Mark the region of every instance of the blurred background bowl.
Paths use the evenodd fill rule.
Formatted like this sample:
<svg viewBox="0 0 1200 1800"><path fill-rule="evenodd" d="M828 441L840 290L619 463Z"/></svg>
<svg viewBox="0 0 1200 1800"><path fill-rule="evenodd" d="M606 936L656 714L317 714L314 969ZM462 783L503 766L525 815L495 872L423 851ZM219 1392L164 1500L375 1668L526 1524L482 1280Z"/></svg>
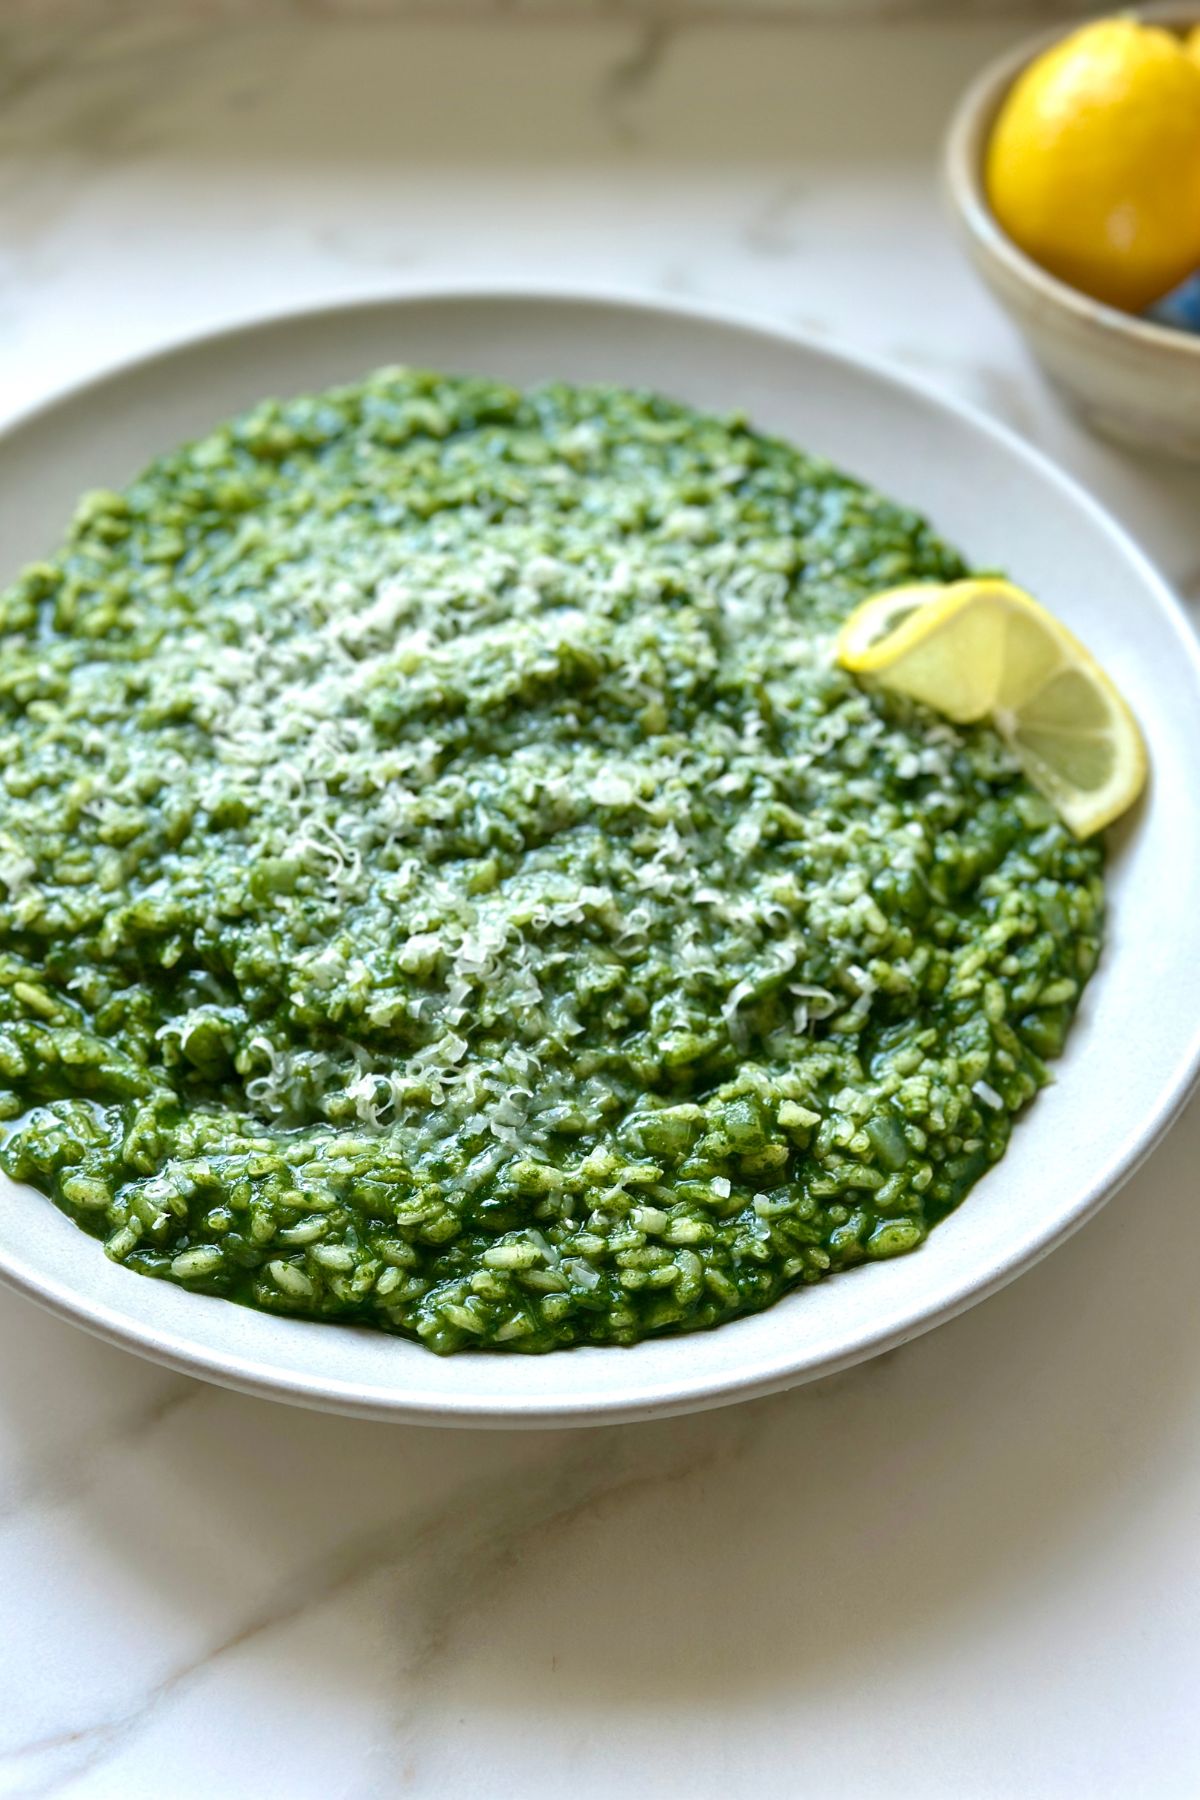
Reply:
<svg viewBox="0 0 1200 1800"><path fill-rule="evenodd" d="M952 120L944 151L944 179L951 212L976 270L1022 332L1047 376L1091 428L1121 442L1200 461L1200 335L1116 310L1067 285L1035 263L1003 232L988 204L984 183L985 152L998 113L1015 80L1031 61L1077 26L1061 26L1030 40L987 67L967 91ZM1200 22L1200 7L1167 6L1137 8L1136 17L1180 31Z"/></svg>

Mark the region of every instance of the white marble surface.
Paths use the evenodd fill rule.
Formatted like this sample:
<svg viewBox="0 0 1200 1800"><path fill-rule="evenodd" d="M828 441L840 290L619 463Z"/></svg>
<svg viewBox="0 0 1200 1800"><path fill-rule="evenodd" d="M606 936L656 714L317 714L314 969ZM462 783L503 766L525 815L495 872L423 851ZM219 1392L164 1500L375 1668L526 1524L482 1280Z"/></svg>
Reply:
<svg viewBox="0 0 1200 1800"><path fill-rule="evenodd" d="M466 1435L363 1426L254 1402L154 1370L0 1293L0 1794L109 1800L553 1793L844 1800L1180 1798L1199 1792L1200 1310L1199 1106L1147 1166L1088 1230L1000 1297L904 1351L808 1391L695 1419L583 1434ZM648 27L506 19L491 26L277 23L236 31L175 22L51 40L12 31L0 48L0 407L8 413L113 358L264 306L491 274L634 287L744 305L876 352L998 414L1081 474L1200 601L1200 476L1100 447L1064 418L948 243L932 175L939 125L958 86L1018 25Z"/></svg>
<svg viewBox="0 0 1200 1800"><path fill-rule="evenodd" d="M272 20L439 18L495 20L521 14L538 19L600 19L638 14L671 22L784 20L834 18L898 18L995 15L1018 18L1057 17L1096 10L1089 0L7 0L7 12L40 25L95 23L105 28L149 11L209 24L244 17L247 13Z"/></svg>

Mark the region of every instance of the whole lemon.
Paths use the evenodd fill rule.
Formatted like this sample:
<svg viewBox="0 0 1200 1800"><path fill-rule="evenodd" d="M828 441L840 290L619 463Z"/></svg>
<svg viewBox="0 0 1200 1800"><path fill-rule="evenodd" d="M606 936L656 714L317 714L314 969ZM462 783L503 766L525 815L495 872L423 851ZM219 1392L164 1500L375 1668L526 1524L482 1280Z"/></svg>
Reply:
<svg viewBox="0 0 1200 1800"><path fill-rule="evenodd" d="M1200 52L1192 54L1172 33L1125 18L1085 26L1035 60L1020 76L1005 101L989 142L986 163L987 194L999 223L1025 252L1056 276L1096 298L1134 312L1148 306L1200 266Z"/></svg>

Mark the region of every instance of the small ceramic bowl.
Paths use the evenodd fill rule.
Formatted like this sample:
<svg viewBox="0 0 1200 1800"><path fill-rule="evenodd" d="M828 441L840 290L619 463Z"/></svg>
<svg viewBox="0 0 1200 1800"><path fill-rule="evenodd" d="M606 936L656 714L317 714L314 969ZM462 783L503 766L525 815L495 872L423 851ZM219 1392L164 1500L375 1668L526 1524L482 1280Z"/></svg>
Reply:
<svg viewBox="0 0 1200 1800"><path fill-rule="evenodd" d="M978 272L1021 330L1050 380L1091 427L1107 436L1154 450L1200 461L1200 335L1128 314L1096 301L1054 277L1027 256L999 226L986 200L983 175L986 147L1000 107L1019 74L1039 54L1066 34L1061 27L1026 43L985 69L965 95L951 123L945 147L944 178L951 211ZM1149 6L1138 10L1141 19L1182 31L1200 21L1200 7Z"/></svg>

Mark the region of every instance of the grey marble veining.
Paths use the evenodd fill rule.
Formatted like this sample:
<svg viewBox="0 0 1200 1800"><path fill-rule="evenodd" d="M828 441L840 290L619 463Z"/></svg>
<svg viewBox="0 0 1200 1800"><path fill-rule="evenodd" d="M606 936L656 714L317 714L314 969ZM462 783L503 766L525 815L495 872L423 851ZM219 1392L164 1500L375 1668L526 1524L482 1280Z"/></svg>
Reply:
<svg viewBox="0 0 1200 1800"><path fill-rule="evenodd" d="M579 1436L391 1430L250 1401L137 1363L0 1292L0 1794L103 1800L560 1793L596 1800L621 1792L775 1800L1078 1800L1100 1794L1185 1800L1200 1788L1195 1515L1200 1493L1200 1315L1195 1306L1197 1108L1096 1223L1014 1287L932 1336L829 1383L742 1409ZM1200 604L1200 477L1092 442L1063 415L948 240L933 179L940 123L970 73L1029 20L947 18L878 29L758 16L744 27L584 7L569 30L508 11L493 22L360 18L349 31L316 8L159 10L107 29L27 30L32 9L8 7L0 29L0 412L8 415L91 370L188 332L278 306L486 276L679 294L760 312L873 354L1000 417L1083 476Z"/></svg>

